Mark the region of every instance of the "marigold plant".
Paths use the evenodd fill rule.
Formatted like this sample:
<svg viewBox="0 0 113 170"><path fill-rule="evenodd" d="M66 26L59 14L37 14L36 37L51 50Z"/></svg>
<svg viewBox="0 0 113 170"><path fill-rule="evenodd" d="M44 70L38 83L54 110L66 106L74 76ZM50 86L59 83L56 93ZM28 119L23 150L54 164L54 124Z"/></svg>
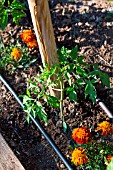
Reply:
<svg viewBox="0 0 113 170"><path fill-rule="evenodd" d="M84 126L85 127L75 128L72 133L72 138L77 142L72 141L74 146L70 145L70 149L69 153L71 156L70 158L72 163L79 167L76 168L82 170L80 169L95 170L105 170L107 167L107 170L112 170L113 160L113 145L111 142L110 144L111 137L110 135L106 138L96 134L93 129L91 132ZM98 127L100 128L95 131L102 130L103 130L104 135L108 134L109 132L113 132L113 125L106 121L105 121L101 123L100 123ZM91 134L92 132L92 136ZM81 143L81 147L80 145ZM112 169L109 169L110 168Z"/></svg>
<svg viewBox="0 0 113 170"><path fill-rule="evenodd" d="M109 132L110 133L113 133L113 125L112 125L108 122L106 121L104 121L99 124L98 125L97 130L96 128L96 132L101 130L102 132L103 137L104 136L107 136Z"/></svg>
<svg viewBox="0 0 113 170"><path fill-rule="evenodd" d="M79 147L81 148L75 148L73 152L72 153L72 160L71 161L77 166L81 165L82 164L86 164L88 161L88 157L87 159L86 153L83 148Z"/></svg>
<svg viewBox="0 0 113 170"><path fill-rule="evenodd" d="M19 48L15 48L17 47L13 48L12 52L11 53L11 58L17 61L22 57L22 53Z"/></svg>
<svg viewBox="0 0 113 170"><path fill-rule="evenodd" d="M91 134L89 130L89 128L88 130L85 126L80 128L75 128L72 133L72 137L76 142L76 143L80 144L84 144L88 143L91 139Z"/></svg>

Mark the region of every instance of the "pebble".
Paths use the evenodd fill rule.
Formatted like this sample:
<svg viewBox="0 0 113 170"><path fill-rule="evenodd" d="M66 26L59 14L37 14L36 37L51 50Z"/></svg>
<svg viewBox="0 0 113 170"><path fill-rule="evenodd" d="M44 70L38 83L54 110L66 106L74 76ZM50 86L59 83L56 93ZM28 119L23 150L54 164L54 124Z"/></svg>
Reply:
<svg viewBox="0 0 113 170"><path fill-rule="evenodd" d="M64 164L60 164L60 168L62 169L65 168Z"/></svg>

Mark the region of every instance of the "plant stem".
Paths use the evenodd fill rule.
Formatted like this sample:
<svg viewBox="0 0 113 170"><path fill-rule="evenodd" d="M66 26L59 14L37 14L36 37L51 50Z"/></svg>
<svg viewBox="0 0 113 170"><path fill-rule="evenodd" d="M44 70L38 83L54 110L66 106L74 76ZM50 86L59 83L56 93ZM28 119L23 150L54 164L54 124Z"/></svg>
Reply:
<svg viewBox="0 0 113 170"><path fill-rule="evenodd" d="M60 117L62 120L63 121L64 120L63 113L63 97L64 93L63 95L64 89L63 80L64 79L60 80L61 93L60 102Z"/></svg>

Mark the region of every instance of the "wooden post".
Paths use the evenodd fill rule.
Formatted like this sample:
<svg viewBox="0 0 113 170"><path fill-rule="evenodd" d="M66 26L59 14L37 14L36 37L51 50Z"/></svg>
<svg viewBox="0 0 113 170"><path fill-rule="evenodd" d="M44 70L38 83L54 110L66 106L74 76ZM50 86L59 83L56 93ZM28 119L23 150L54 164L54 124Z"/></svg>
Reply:
<svg viewBox="0 0 113 170"><path fill-rule="evenodd" d="M49 9L48 0L28 0L29 7L33 24L37 40L39 47L40 52L43 64L44 66L46 62L47 63L49 69L53 64L59 64L57 53L56 45L55 41L53 28L52 25L50 13ZM51 90L52 91L50 91L52 95L59 97L59 92ZM52 75L52 80L55 80L56 78L55 74L53 77ZM57 89L59 89L61 87L58 85Z"/></svg>
<svg viewBox="0 0 113 170"><path fill-rule="evenodd" d="M38 42L39 48L41 55L43 64L44 66L45 62L47 63L49 67L55 63L59 64L56 49L56 45L54 35L51 19L50 14L48 3L48 1L46 0L28 0L29 7L31 15L34 28L36 36Z"/></svg>

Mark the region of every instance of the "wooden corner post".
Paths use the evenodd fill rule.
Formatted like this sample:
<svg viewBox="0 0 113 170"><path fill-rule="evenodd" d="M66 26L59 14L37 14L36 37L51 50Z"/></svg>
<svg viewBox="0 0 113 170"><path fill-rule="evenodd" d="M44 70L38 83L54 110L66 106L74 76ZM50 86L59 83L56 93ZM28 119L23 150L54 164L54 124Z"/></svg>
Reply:
<svg viewBox="0 0 113 170"><path fill-rule="evenodd" d="M28 0L29 7L33 24L37 40L38 43L41 56L43 65L45 65L46 62L49 68L54 64L59 64L57 53L56 45L55 40L53 28L51 18L49 9L48 0ZM58 97L60 95L56 94L60 92L54 92L54 94L51 94ZM53 76L52 79L55 79L55 76ZM53 93L52 90L51 93ZM59 88L58 86L57 88Z"/></svg>

